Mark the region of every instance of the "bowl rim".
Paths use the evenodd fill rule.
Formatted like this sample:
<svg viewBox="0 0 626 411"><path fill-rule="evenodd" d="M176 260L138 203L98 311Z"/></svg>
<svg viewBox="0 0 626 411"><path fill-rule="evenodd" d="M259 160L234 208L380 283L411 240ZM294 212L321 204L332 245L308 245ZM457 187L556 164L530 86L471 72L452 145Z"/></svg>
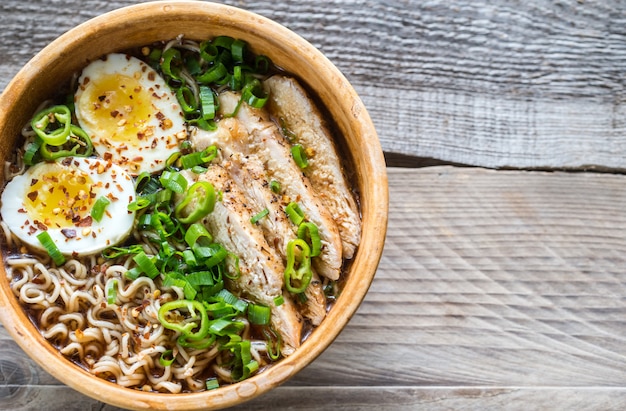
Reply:
<svg viewBox="0 0 626 411"><path fill-rule="evenodd" d="M90 19L67 31L38 52L11 80L0 96L0 131L7 120L7 114L13 102L12 96L25 90L49 60L71 46L82 43L96 30L129 18L126 24L146 19L157 13L164 13L179 18L187 13L218 14L230 23L251 19L281 38L287 38L297 44L299 50L310 62L324 67L351 103L351 121L359 127L363 145L359 147L359 162L369 197L377 199L362 210L364 227L361 244L352 263L353 267L366 267L370 270L357 277L351 267L350 294L354 297L349 300L339 297L335 306L328 316L295 353L261 373L241 382L211 391L175 394L147 392L126 388L98 378L72 363L47 342L28 319L8 286L7 275L0 275L0 321L20 347L46 371L70 387L97 400L127 409L169 409L173 410L204 409L216 409L235 405L256 397L283 383L319 356L336 338L355 313L369 289L382 253L387 225L388 201L387 177L382 149L372 122L361 100L341 72L321 52L300 36L276 22L252 12L235 7L216 3L192 1L151 1L115 9ZM0 274L5 274L4 265L0 265ZM88 385L84 383L85 376L90 376Z"/></svg>

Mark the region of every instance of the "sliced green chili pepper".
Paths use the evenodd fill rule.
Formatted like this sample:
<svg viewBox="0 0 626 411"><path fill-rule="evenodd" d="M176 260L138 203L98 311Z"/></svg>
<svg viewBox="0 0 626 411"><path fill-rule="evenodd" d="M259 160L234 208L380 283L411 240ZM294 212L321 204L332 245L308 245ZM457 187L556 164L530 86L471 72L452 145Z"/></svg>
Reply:
<svg viewBox="0 0 626 411"><path fill-rule="evenodd" d="M65 157L74 156L89 157L93 152L93 145L87 133L80 128L74 125L69 125L70 132L64 144L57 145L48 143L44 140L41 144L39 150L41 157L47 160L53 160ZM51 147L59 147L59 149L51 149ZM68 146L68 150L64 148Z"/></svg>
<svg viewBox="0 0 626 411"><path fill-rule="evenodd" d="M306 241L310 244L311 257L315 257L319 255L321 251L321 240L319 234L318 226L311 222L303 222L298 226L297 237Z"/></svg>
<svg viewBox="0 0 626 411"><path fill-rule="evenodd" d="M307 243L301 239L296 239L289 241L286 252L287 258L286 268L284 274L285 287L290 292L296 294L304 292L311 280L312 274L310 256L310 249ZM296 247L300 249L300 253L297 253ZM296 263L298 263L298 269L295 268Z"/></svg>
<svg viewBox="0 0 626 411"><path fill-rule="evenodd" d="M64 105L56 105L43 110L36 114L31 121L31 126L34 132L42 139L44 143L56 146L62 145L69 139L71 122L71 113L69 108Z"/></svg>
<svg viewBox="0 0 626 411"><path fill-rule="evenodd" d="M165 328L179 332L184 335L186 340L197 341L202 339L208 335L210 323L207 312L204 306L200 301L194 300L176 300L165 303L161 306L158 312L158 319Z"/></svg>
<svg viewBox="0 0 626 411"><path fill-rule="evenodd" d="M214 188L211 183L204 181L198 181L191 186L187 192L185 197L176 207L174 212L175 216L181 223L186 224L194 223L207 215L213 211L215 205L216 197ZM191 200L196 200L195 208L186 216L183 215L183 212L188 205L193 201Z"/></svg>

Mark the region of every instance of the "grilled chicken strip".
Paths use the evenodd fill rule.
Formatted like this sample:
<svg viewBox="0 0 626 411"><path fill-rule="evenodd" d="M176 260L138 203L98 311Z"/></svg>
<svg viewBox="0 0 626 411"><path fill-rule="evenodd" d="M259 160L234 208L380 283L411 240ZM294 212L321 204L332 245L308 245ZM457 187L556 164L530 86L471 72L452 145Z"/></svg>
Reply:
<svg viewBox="0 0 626 411"><path fill-rule="evenodd" d="M276 75L268 79L264 83L269 90L268 107L273 116L281 121L286 129L295 135L296 142L305 147L308 153L308 165L303 171L310 181L313 188L330 211L338 226L343 246L343 256L348 259L353 257L355 250L359 243L361 232L361 222L356 202L342 170L341 164L330 133L324 122L320 113L303 88L292 78Z"/></svg>
<svg viewBox="0 0 626 411"><path fill-rule="evenodd" d="M297 202L308 219L317 225L322 243L322 251L319 257L315 258L313 263L318 273L332 280L338 280L342 265L342 246L338 228L330 213L317 196L310 183L293 160L289 146L281 135L277 126L271 121L267 112L242 103L235 118L226 118L220 121L218 131L206 133L201 130L192 133L192 140L198 149L214 144L221 150L224 159L234 153L240 153L245 156L256 157L263 165L268 179L279 181L283 193L292 201ZM232 113L240 100L238 93L226 92L219 95L221 109L223 113Z"/></svg>
<svg viewBox="0 0 626 411"><path fill-rule="evenodd" d="M235 153L221 163L229 173L234 182L242 189L249 201L249 205L255 214L264 210L268 210L268 215L260 219L256 224L261 228L265 238L282 258L283 262L286 262L286 250L288 242L297 238L294 226L285 214L279 198L270 190L269 185L262 163L255 157L245 157L239 153ZM322 284L315 270L313 270L311 282L305 290L306 300L302 305L302 314L314 325L318 326L326 315L326 298L322 288Z"/></svg>
<svg viewBox="0 0 626 411"><path fill-rule="evenodd" d="M240 274L233 282L233 286L243 295L250 298L254 301L272 307L271 323L275 330L280 333L284 343L282 354L289 355L300 345L303 321L297 311L296 307L289 294L283 291L283 281L284 266L281 259L269 245L259 230L250 223L251 214L245 195L229 177L227 171L218 165L213 165L204 174L196 175L191 172L183 172L187 180L209 181L216 190L222 192L222 200L216 202L214 211L201 220L213 236L214 240L239 257L239 266ZM283 294L284 303L276 307L275 299ZM196 204L190 204L188 208L192 209ZM234 271L234 266L229 267Z"/></svg>

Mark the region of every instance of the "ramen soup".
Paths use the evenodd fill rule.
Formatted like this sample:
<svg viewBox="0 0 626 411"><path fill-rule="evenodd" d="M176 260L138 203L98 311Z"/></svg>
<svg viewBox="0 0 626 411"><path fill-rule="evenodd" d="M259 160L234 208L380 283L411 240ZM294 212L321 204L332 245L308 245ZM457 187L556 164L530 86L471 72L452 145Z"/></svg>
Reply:
<svg viewBox="0 0 626 411"><path fill-rule="evenodd" d="M266 57L252 54L245 43L227 36L198 42L180 38L122 53L110 54L88 64L56 98L43 102L22 132L24 142L4 169L7 182L1 195L1 224L5 239L5 262L12 290L44 337L73 363L102 378L133 389L172 393L201 391L244 380L294 352L322 321L341 287L342 276L359 243L361 228L359 211L323 115L296 80L278 71Z"/></svg>

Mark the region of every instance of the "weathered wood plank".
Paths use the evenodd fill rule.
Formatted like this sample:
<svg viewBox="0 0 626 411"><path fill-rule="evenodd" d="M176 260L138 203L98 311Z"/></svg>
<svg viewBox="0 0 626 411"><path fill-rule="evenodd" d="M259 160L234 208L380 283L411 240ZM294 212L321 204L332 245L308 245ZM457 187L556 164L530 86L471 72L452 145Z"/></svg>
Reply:
<svg viewBox="0 0 626 411"><path fill-rule="evenodd" d="M303 403L312 408L337 406L341 409L368 409L369 395L381 395L375 403L392 410L393 406L453 408L464 400L468 408L495 407L514 400L527 401L537 395L530 408L541 409L552 396L567 405L590 404L603 409L626 402L623 387L626 376L626 287L622 278L626 261L626 176L608 174L495 171L473 168L433 167L421 169L389 169L391 203L387 242L376 278L365 301L342 334L321 357L273 394L254 403L263 407L273 405L286 410L298 399L319 396L319 400ZM60 385L24 356L4 330L0 329L0 386L22 392L41 401L70 401L75 395L52 399ZM614 388L592 390L588 387Z"/></svg>
<svg viewBox="0 0 626 411"><path fill-rule="evenodd" d="M486 167L557 168L606 168L623 170L626 151L626 78L623 74L626 70L626 5L623 1L521 2L510 0L465 2L429 1L326 1L322 11L316 2L238 0L225 2L271 17L298 33L322 50L351 80L370 111L386 151ZM111 9L135 3L130 0L60 0L56 2L7 0L0 5L0 89L33 54L54 38L80 22Z"/></svg>
<svg viewBox="0 0 626 411"><path fill-rule="evenodd" d="M268 394L237 407L228 408L232 411L255 410L309 410L330 409L338 411L403 411L426 410L430 411L507 409L511 411L558 410L574 411L579 410L618 410L626 408L626 389L622 388L609 389L597 388L536 389L513 387L509 388L467 387L418 388L410 387L327 387L314 389L282 386ZM10 408L2 406L7 401L0 396L0 410L22 411L45 410L83 411L87 410L118 411L122 409L97 402L65 387L51 387L47 386L18 393L21 399L10 403Z"/></svg>

